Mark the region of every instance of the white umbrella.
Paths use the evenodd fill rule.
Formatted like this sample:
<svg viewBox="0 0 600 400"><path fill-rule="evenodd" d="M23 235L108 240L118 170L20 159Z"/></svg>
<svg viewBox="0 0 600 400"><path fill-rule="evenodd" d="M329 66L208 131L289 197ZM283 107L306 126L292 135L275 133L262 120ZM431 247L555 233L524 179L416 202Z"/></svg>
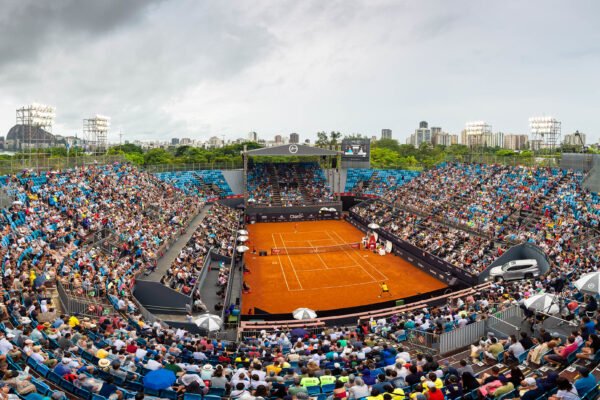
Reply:
<svg viewBox="0 0 600 400"><path fill-rule="evenodd" d="M312 319L316 318L317 315L315 311L308 308L298 308L292 312L294 319L301 320Z"/></svg>
<svg viewBox="0 0 600 400"><path fill-rule="evenodd" d="M590 272L592 273L585 274L574 283L575 287L580 291L586 293L596 295L600 294L600 272Z"/></svg>
<svg viewBox="0 0 600 400"><path fill-rule="evenodd" d="M244 236L239 236L238 239L238 241L243 242L247 241L248 240L248 236L246 236L242 235Z"/></svg>
<svg viewBox="0 0 600 400"><path fill-rule="evenodd" d="M319 209L321 210L319 211L324 212L329 211L329 208L325 207L323 207Z"/></svg>
<svg viewBox="0 0 600 400"><path fill-rule="evenodd" d="M241 246L237 246L236 250L238 251L236 252L243 253L249 250L249 247L244 245L239 245Z"/></svg>
<svg viewBox="0 0 600 400"><path fill-rule="evenodd" d="M526 308L532 311L542 312L548 314L558 314L560 310L559 307L559 300L557 296L551 294L545 293L534 295L523 301Z"/></svg>
<svg viewBox="0 0 600 400"><path fill-rule="evenodd" d="M248 231L246 230L240 229L242 230L238 230L237 233L241 235L248 235Z"/></svg>
<svg viewBox="0 0 600 400"><path fill-rule="evenodd" d="M197 326L201 328L205 329L209 331L216 331L221 329L223 323L221 318L219 316L207 313L202 315L195 321L194 321Z"/></svg>
<svg viewBox="0 0 600 400"><path fill-rule="evenodd" d="M333 208L329 208L329 211L332 212L336 212L337 210L338 209L331 207Z"/></svg>
<svg viewBox="0 0 600 400"><path fill-rule="evenodd" d="M371 229L377 229L381 227L377 224L375 223L371 223L367 226Z"/></svg>

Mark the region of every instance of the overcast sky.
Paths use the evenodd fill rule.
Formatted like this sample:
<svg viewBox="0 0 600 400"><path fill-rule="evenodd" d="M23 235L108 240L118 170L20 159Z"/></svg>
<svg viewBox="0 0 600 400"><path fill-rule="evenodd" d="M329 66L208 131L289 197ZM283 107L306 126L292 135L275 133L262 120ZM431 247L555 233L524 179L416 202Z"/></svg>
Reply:
<svg viewBox="0 0 600 400"><path fill-rule="evenodd" d="M404 141L422 119L451 133L459 133L467 120L486 120L495 130L507 133L528 133L528 117L536 115L552 115L562 121L563 134L579 130L588 134L588 141L598 141L600 134L600 24L600 1L582 1L378 1L370 0L262 1L0 0L0 133L4 135L15 122L15 108L33 102L53 105L58 109L54 134L81 134L82 119L98 113L112 117L111 141L117 141L120 128L125 140L188 137L204 140L211 136L246 137L248 131L257 131L261 137L298 132L303 140L320 130L379 135L382 128L392 128L394 138Z"/></svg>

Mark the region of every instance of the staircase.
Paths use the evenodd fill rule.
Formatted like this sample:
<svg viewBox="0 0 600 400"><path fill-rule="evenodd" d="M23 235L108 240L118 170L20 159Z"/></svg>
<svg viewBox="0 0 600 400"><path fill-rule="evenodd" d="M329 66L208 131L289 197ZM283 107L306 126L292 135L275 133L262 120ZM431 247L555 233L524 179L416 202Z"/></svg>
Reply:
<svg viewBox="0 0 600 400"><path fill-rule="evenodd" d="M275 166L270 165L268 170L269 176L269 182L272 188L272 205L282 207L281 195L281 191L278 180L279 181L276 170Z"/></svg>

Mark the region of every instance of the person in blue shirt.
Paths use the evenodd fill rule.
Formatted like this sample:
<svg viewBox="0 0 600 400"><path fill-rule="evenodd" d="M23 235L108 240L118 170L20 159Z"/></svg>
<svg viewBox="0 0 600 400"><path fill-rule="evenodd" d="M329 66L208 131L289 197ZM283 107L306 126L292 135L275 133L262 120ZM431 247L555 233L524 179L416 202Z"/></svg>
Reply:
<svg viewBox="0 0 600 400"><path fill-rule="evenodd" d="M121 392L116 385L113 384L114 380L112 376L108 376L103 384L101 389L98 394L108 399L113 393L121 394Z"/></svg>
<svg viewBox="0 0 600 400"><path fill-rule="evenodd" d="M581 377L576 380L575 381L574 385L581 397L588 392L596 386L597 382L596 378L590 372L588 368L582 367L578 367L577 370Z"/></svg>
<svg viewBox="0 0 600 400"><path fill-rule="evenodd" d="M72 368L70 367L71 359L66 357L64 357L60 363L58 363L54 369L54 372L61 376L72 373Z"/></svg>
<svg viewBox="0 0 600 400"><path fill-rule="evenodd" d="M582 319L583 325L582 334L583 338L587 340L588 336L596 332L596 328L595 324L589 317L585 316Z"/></svg>

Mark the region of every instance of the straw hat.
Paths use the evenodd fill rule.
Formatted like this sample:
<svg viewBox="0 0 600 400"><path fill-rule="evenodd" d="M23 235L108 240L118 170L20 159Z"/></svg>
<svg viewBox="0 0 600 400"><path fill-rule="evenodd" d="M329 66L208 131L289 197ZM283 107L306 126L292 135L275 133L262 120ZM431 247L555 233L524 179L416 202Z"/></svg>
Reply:
<svg viewBox="0 0 600 400"><path fill-rule="evenodd" d="M108 368L110 365L110 360L103 358L98 361L98 366L101 368Z"/></svg>

